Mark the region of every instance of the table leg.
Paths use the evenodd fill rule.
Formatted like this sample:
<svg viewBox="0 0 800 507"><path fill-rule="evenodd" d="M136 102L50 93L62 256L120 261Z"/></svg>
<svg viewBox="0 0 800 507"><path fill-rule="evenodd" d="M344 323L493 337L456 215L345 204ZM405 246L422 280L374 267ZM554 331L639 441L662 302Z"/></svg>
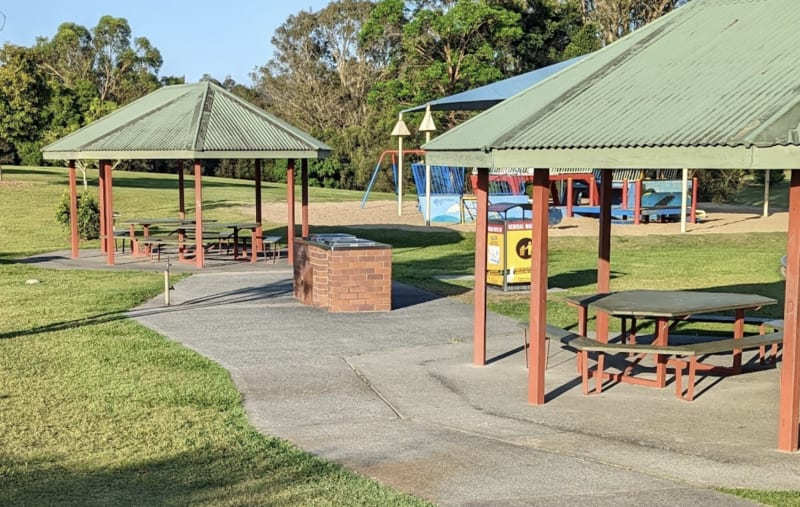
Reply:
<svg viewBox="0 0 800 507"><path fill-rule="evenodd" d="M135 227L134 223L129 225L129 230L131 245L131 250L134 257L142 255L139 249L139 245L135 235Z"/></svg>
<svg viewBox="0 0 800 507"><path fill-rule="evenodd" d="M149 244L149 224L143 224L143 237L144 245L143 254L147 256L151 256L151 247Z"/></svg>
<svg viewBox="0 0 800 507"><path fill-rule="evenodd" d="M586 307L582 305L578 305L578 334L582 336L587 336L587 322L588 318L587 316L588 312Z"/></svg>
<svg viewBox="0 0 800 507"><path fill-rule="evenodd" d="M740 339L744 337L744 309L739 309L735 311L734 334L734 339ZM742 349L733 350L733 364L732 369L735 374L740 374L742 366Z"/></svg>
<svg viewBox="0 0 800 507"><path fill-rule="evenodd" d="M665 346L668 344L669 323L668 319L662 318L656 318L656 331L655 344ZM662 388L666 386L666 370L667 356L660 354L656 354L656 383L657 387Z"/></svg>
<svg viewBox="0 0 800 507"><path fill-rule="evenodd" d="M178 257L179 261L185 261L186 245L185 229L178 228Z"/></svg>

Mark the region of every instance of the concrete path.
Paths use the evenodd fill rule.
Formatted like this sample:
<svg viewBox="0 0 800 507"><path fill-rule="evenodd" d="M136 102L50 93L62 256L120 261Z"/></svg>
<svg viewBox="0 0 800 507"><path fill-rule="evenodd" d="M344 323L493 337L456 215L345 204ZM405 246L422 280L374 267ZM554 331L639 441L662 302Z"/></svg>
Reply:
<svg viewBox="0 0 800 507"><path fill-rule="evenodd" d="M527 373L521 353L521 335L511 319L491 314L488 323L490 365L482 367L471 366L472 307L399 284L394 284L393 311L386 313L335 314L302 305L292 297L291 272L284 262L252 271L200 272L176 285L168 308L160 296L130 313L137 321L224 365L243 394L250 420L256 428L360 473L440 505L751 505L745 501L712 490L715 486L800 490L800 455L776 451L778 369L760 369L735 377L702 379L695 403L679 401L671 389L657 390L628 385L611 386L600 395L582 396L573 352L554 342L550 349L547 404L536 408L527 403Z"/></svg>

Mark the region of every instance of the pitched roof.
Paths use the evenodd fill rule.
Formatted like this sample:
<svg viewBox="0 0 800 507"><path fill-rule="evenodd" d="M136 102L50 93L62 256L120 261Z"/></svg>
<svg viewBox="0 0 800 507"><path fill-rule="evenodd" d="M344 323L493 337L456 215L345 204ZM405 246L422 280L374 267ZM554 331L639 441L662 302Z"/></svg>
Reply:
<svg viewBox="0 0 800 507"><path fill-rule="evenodd" d="M656 167L740 168L793 167L800 158L798 126L800 118L800 16L795 0L695 0L595 53L426 144L430 164L453 164L495 167Z"/></svg>
<svg viewBox="0 0 800 507"><path fill-rule="evenodd" d="M545 79L584 58L586 56L579 56L574 58L502 80L449 96L434 100L429 103L432 111L469 110L485 110ZM403 113L426 110L427 103L403 110Z"/></svg>
<svg viewBox="0 0 800 507"><path fill-rule="evenodd" d="M192 84L163 87L80 129L47 146L42 151L45 159L205 159L236 158L326 158L332 149L322 142L210 82Z"/></svg>

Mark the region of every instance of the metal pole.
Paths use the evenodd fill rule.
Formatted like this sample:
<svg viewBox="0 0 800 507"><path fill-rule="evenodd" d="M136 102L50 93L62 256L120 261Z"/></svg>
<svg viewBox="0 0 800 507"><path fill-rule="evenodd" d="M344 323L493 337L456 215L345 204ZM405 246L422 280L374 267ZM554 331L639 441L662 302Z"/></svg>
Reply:
<svg viewBox="0 0 800 507"><path fill-rule="evenodd" d="M686 233L687 213L688 182L688 168L683 168L682 173L681 200L681 233Z"/></svg>
<svg viewBox="0 0 800 507"><path fill-rule="evenodd" d="M427 153L426 156L426 220L426 226L430 227L431 217L431 171L430 166L427 159ZM426 143L430 142L430 132L426 130Z"/></svg>
<svg viewBox="0 0 800 507"><path fill-rule="evenodd" d="M398 156L397 179L397 188L398 216L402 216L402 207L403 179L403 137L398 135Z"/></svg>
<svg viewBox="0 0 800 507"><path fill-rule="evenodd" d="M768 168L765 172L764 198L763 209L763 217L768 217L769 213L768 211L769 205L770 178L770 171Z"/></svg>
<svg viewBox="0 0 800 507"><path fill-rule="evenodd" d="M170 263L169 256L167 256L166 264L166 268L164 272L164 276L165 306L170 306L170 284L169 280L170 272Z"/></svg>

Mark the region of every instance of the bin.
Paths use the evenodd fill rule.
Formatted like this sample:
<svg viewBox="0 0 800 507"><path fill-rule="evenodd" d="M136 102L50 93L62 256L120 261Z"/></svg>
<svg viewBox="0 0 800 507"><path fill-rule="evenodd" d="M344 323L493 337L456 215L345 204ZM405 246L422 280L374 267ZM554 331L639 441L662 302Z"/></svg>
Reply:
<svg viewBox="0 0 800 507"><path fill-rule="evenodd" d="M532 207L530 203L498 203L489 205L488 212L487 235L487 283L491 285L502 286L504 291L515 287L522 288L530 285L531 277L532 235Z"/></svg>

